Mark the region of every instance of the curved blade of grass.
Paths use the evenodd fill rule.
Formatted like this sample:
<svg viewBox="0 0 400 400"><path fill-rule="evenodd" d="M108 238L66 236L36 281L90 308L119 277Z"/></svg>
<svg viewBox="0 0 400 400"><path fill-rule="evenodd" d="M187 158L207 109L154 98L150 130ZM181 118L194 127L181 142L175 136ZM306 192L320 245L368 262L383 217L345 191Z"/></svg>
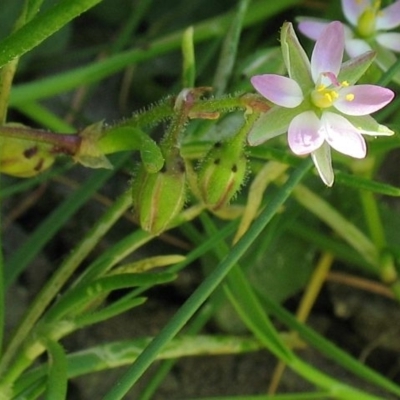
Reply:
<svg viewBox="0 0 400 400"><path fill-rule="evenodd" d="M377 250L373 243L358 228L321 197L317 195L304 186L299 185L294 192L294 196L297 201L310 212L315 215L329 226L360 254L360 255L375 268L377 273L379 270L379 255Z"/></svg>
<svg viewBox="0 0 400 400"><path fill-rule="evenodd" d="M0 199L6 198L16 194L24 192L49 180L53 177L60 175L67 171L72 165L68 163L68 164L58 167L51 168L36 176L29 179L19 180L16 182L8 185L1 188L0 193Z"/></svg>
<svg viewBox="0 0 400 400"><path fill-rule="evenodd" d="M286 346L273 325L270 319L265 314L263 309L258 301L254 297L249 289L242 284L240 288L242 289L240 293L237 290L236 294L248 304L247 311L249 313L247 316L260 331L263 332L263 340L268 343L267 348L280 359L288 361L293 355L290 349ZM202 221L207 235L215 233L217 228L210 218L206 215L204 215ZM223 259L226 254L229 254L230 249L224 241L222 244L215 249L219 260ZM236 265L227 276L228 283L232 281L232 276L236 276L238 267Z"/></svg>
<svg viewBox="0 0 400 400"><path fill-rule="evenodd" d="M124 193L105 213L99 220L95 226L88 232L80 243L54 274L46 283L44 287L30 307L20 325L13 334L7 349L0 362L0 371L5 372L10 361L14 356L18 348L52 300L57 296L61 289L81 263L114 224L127 209L131 204L131 198L129 193Z"/></svg>
<svg viewBox="0 0 400 400"><path fill-rule="evenodd" d="M47 384L45 396L45 400L65 400L67 391L68 376L67 371L67 359L64 350L60 344L49 339L46 343L46 347L49 355L48 370L46 384Z"/></svg>
<svg viewBox="0 0 400 400"><path fill-rule="evenodd" d="M390 380L369 368L342 350L306 325L299 323L293 315L278 304L266 296L261 296L263 303L267 307L267 312L272 314L292 330L298 332L301 337L313 347L329 358L333 360L347 370L371 383L376 385L388 391L400 396L400 387Z"/></svg>
<svg viewBox="0 0 400 400"><path fill-rule="evenodd" d="M400 188L396 187L392 185L376 181L363 177L350 174L339 170L335 170L335 180L336 184L342 184L347 186L370 191L379 194L397 197L400 196ZM286 150L269 147L257 146L250 149L252 156L258 159L266 160L273 160L296 167L302 160L286 151ZM391 140L393 138L388 138L387 140Z"/></svg>
<svg viewBox="0 0 400 400"><path fill-rule="evenodd" d="M138 228L136 231L125 237L102 253L95 261L93 261L77 279L73 286L74 287L80 287L89 283L106 272L119 262L143 245L152 239L153 235Z"/></svg>
<svg viewBox="0 0 400 400"><path fill-rule="evenodd" d="M400 188L392 185L376 181L339 171L335 171L335 179L337 184L341 184L358 189L369 191L378 194L396 197L400 197Z"/></svg>
<svg viewBox="0 0 400 400"><path fill-rule="evenodd" d="M56 32L69 22L98 3L102 0L61 0L51 8L38 15L11 35L0 41L0 67L12 60L21 56L41 43L50 36Z"/></svg>
<svg viewBox="0 0 400 400"><path fill-rule="evenodd" d="M55 209L50 214L9 259L6 264L5 275L5 284L8 286L13 283L18 276L38 254L50 239L54 237L55 233L64 225L79 208L83 206L104 183L115 173L115 170L100 170L94 171L91 177L77 190L76 190ZM124 163L127 157L121 157L115 166L116 169Z"/></svg>
<svg viewBox="0 0 400 400"><path fill-rule="evenodd" d="M113 342L102 345L67 355L68 374L68 378L80 376L98 371L129 365L136 360L146 346L151 342L152 338L146 337L127 341ZM253 338L230 336L224 336L199 335L195 336L184 336L176 338L167 344L157 356L157 360L179 358L193 356L231 354L239 354L257 351L261 348L260 343ZM23 396L21 392L27 389L46 374L46 366L40 366L22 376L15 384L15 392L19 396Z"/></svg>
<svg viewBox="0 0 400 400"><path fill-rule="evenodd" d="M237 50L244 19L250 2L250 0L240 0L239 2L238 9L233 18L223 43L216 71L213 82L213 86L215 90L215 94L218 96L223 94L228 84L228 82L231 76L236 59Z"/></svg>
<svg viewBox="0 0 400 400"><path fill-rule="evenodd" d="M235 266L227 276L227 283L224 288L230 300L244 323L267 348L296 372L316 385L326 390L334 392L341 398L351 400L355 398L360 399L376 399L375 397L357 390L340 382L321 372L315 368L308 365L296 357L294 353L282 342L278 333L271 323L269 317L265 312L253 289L239 266ZM206 223L206 232L216 230L209 218L202 218ZM217 250L221 257L222 251L220 246ZM225 253L229 250L225 244Z"/></svg>
<svg viewBox="0 0 400 400"><path fill-rule="evenodd" d="M231 269L250 246L254 240L261 232L284 203L289 197L295 187L311 167L311 161L308 159L303 162L299 168L295 170L284 185L279 189L255 222L241 239L233 248L231 252L203 282L170 320L168 324L163 328L158 336L145 348L136 361L118 383L104 396L104 400L121 400L125 395L156 358L158 354L167 343L171 341L222 281Z"/></svg>
<svg viewBox="0 0 400 400"><path fill-rule="evenodd" d="M242 320L258 339L263 342L270 351L279 356L279 354L273 346L271 349L270 334L266 332L265 326L270 324L268 319L247 279L240 269L237 267L232 269L228 277L228 284L224 287L229 298ZM309 381L318 387L333 392L338 399L349 400L381 400L376 397L352 387L337 380L304 362L293 354L289 357L281 358L290 368Z"/></svg>
<svg viewBox="0 0 400 400"><path fill-rule="evenodd" d="M60 319L69 314L76 315L80 313L83 307L95 299L118 289L129 288L140 286L151 286L171 281L176 278L175 274L164 272L159 273L123 274L108 276L97 279L85 286L77 288L71 290L56 303L44 317L46 323Z"/></svg>
<svg viewBox="0 0 400 400"><path fill-rule="evenodd" d="M16 86L11 90L10 105L14 105L55 95L72 89L79 86L100 80L119 71L127 66L147 60L180 48L183 31L179 31L151 43L144 49L136 49L125 51L101 61L64 73L30 83ZM267 2L260 0L252 4L244 18L243 25L248 26L265 20L299 2L299 0L281 0L277 2ZM194 44L216 37L224 36L232 20L233 13L229 12L221 16L204 21L194 26ZM78 3L81 0L73 0Z"/></svg>
<svg viewBox="0 0 400 400"><path fill-rule="evenodd" d="M148 298L143 297L139 297L131 299L130 298L121 300L114 303L107 307L95 312L78 317L74 321L75 324L79 329L85 326L92 325L104 321L108 320L133 308L143 304Z"/></svg>

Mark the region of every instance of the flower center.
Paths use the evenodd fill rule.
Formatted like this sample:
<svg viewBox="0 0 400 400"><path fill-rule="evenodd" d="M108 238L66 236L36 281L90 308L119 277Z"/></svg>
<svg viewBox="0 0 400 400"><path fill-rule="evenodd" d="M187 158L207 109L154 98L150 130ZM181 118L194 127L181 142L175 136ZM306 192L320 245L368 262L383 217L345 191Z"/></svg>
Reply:
<svg viewBox="0 0 400 400"><path fill-rule="evenodd" d="M332 106L335 100L339 97L338 92L334 89L328 88L324 85L321 84L316 86L315 90L311 93L311 98L314 105L320 108L327 108Z"/></svg>
<svg viewBox="0 0 400 400"><path fill-rule="evenodd" d="M316 107L321 108L330 108L339 97L339 92L341 88L349 86L349 83L346 81L342 81L344 82L334 84L335 88L332 88L332 86L327 86L321 83L317 84L315 88L311 93L311 98L312 102ZM345 99L348 101L353 101L355 96L351 93L345 95Z"/></svg>
<svg viewBox="0 0 400 400"><path fill-rule="evenodd" d="M378 13L380 9L381 1L379 0L375 0L371 6L367 7L359 17L357 23L357 30L360 36L366 38L371 36L375 33L376 27L376 18Z"/></svg>

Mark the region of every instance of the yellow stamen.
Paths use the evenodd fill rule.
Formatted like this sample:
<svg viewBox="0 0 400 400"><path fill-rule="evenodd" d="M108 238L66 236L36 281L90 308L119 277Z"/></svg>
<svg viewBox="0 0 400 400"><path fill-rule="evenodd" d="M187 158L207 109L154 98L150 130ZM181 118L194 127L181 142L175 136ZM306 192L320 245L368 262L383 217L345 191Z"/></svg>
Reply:
<svg viewBox="0 0 400 400"><path fill-rule="evenodd" d="M349 101L350 102L354 100L355 96L354 94L350 93L351 94L347 94L345 97L346 101Z"/></svg>
<svg viewBox="0 0 400 400"><path fill-rule="evenodd" d="M320 108L326 108L331 107L335 100L339 97L338 93L334 90L330 89L326 89L324 85L318 85L311 95L312 103L313 101L314 105Z"/></svg>

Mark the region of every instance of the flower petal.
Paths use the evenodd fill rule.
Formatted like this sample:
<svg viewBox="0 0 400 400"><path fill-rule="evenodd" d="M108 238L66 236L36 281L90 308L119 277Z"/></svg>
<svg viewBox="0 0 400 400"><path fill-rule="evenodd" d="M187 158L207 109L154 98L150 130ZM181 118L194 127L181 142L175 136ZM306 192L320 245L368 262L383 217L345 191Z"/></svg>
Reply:
<svg viewBox="0 0 400 400"><path fill-rule="evenodd" d="M331 157L331 153L329 145L325 141L320 148L311 153L311 156L315 166L322 180L327 186L331 187L334 182L334 175L332 167Z"/></svg>
<svg viewBox="0 0 400 400"><path fill-rule="evenodd" d="M344 47L344 27L339 21L335 21L328 24L318 39L315 45L311 58L311 71L314 82L316 83L321 73L330 72L337 76L340 70L340 67L342 63Z"/></svg>
<svg viewBox="0 0 400 400"><path fill-rule="evenodd" d="M346 18L353 26L357 26L358 19L361 14L366 8L371 6L371 1L369 0L343 0L341 1L342 5L342 9L344 14Z"/></svg>
<svg viewBox="0 0 400 400"><path fill-rule="evenodd" d="M368 115L386 106L394 97L394 93L389 89L374 85L359 85L355 86L351 86L342 88L339 93L339 98L335 101L334 106L336 109L345 114L357 116Z"/></svg>
<svg viewBox="0 0 400 400"><path fill-rule="evenodd" d="M372 50L368 43L365 41L361 39L349 39L345 41L345 49L347 54L351 57L357 57L363 54L364 53Z"/></svg>
<svg viewBox="0 0 400 400"><path fill-rule="evenodd" d="M311 39L315 41L318 39L326 27L328 25L329 21L321 19L307 18L303 18L301 17L297 19L299 21L298 25L298 29L302 34Z"/></svg>
<svg viewBox="0 0 400 400"><path fill-rule="evenodd" d="M251 82L255 89L263 96L275 104L283 107L292 108L297 107L303 100L303 96L302 91L297 82L290 78L273 74L267 74L263 75L256 75L251 78Z"/></svg>
<svg viewBox="0 0 400 400"><path fill-rule="evenodd" d="M290 123L288 131L288 140L289 146L294 153L298 155L302 155L311 153L321 146L324 140L323 136L319 133L320 121L314 112L310 111L306 111L296 116Z"/></svg>
<svg viewBox="0 0 400 400"><path fill-rule="evenodd" d="M396 52L400 52L400 33L391 32L389 33L382 33L377 35L376 37L376 41L382 46L388 49L392 50Z"/></svg>
<svg viewBox="0 0 400 400"><path fill-rule="evenodd" d="M323 132L326 140L331 147L343 154L356 158L364 158L366 155L366 144L364 139L358 130L345 118L337 114L330 112L323 112L321 119L321 129Z"/></svg>
<svg viewBox="0 0 400 400"><path fill-rule="evenodd" d="M396 1L396 2L383 9L378 13L376 21L376 30L389 30L394 28L400 25L400 1Z"/></svg>

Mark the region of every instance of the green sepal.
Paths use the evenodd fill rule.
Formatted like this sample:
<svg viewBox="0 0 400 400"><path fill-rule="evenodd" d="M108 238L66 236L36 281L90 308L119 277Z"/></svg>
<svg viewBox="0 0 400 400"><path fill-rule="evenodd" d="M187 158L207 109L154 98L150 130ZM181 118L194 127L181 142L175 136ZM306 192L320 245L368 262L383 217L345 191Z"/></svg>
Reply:
<svg viewBox="0 0 400 400"><path fill-rule="evenodd" d="M103 122L101 121L90 125L80 132L79 135L81 138L81 143L77 152L73 156L74 160L79 163L86 167L93 168L101 168L112 169L113 167L112 165L106 157L99 144L100 140L104 135L103 126Z"/></svg>
<svg viewBox="0 0 400 400"><path fill-rule="evenodd" d="M314 85L311 74L311 68L309 58L297 38L292 24L286 21L281 28L281 46L284 62L288 71L289 77L296 81L300 86L303 91L303 93L307 91Z"/></svg>
<svg viewBox="0 0 400 400"><path fill-rule="evenodd" d="M380 124L372 117L368 115L362 116L354 116L346 115L345 118L353 125L363 134L374 136L391 136L395 132L385 126Z"/></svg>
<svg viewBox="0 0 400 400"><path fill-rule="evenodd" d="M164 158L160 148L155 141L148 136L144 134L141 139L141 146L140 151L141 159L146 170L150 173L155 173L161 170L164 164Z"/></svg>
<svg viewBox="0 0 400 400"><path fill-rule="evenodd" d="M304 101L301 105L295 108L287 108L276 106L260 116L256 122L253 125L249 132L247 140L250 146L255 146L260 144L279 135L287 132L290 123L295 116L308 109L309 105L307 101Z"/></svg>
<svg viewBox="0 0 400 400"><path fill-rule="evenodd" d="M376 57L376 52L370 51L351 59L342 64L342 66L338 76L338 81L341 82L346 81L350 85L355 84L366 72Z"/></svg>

